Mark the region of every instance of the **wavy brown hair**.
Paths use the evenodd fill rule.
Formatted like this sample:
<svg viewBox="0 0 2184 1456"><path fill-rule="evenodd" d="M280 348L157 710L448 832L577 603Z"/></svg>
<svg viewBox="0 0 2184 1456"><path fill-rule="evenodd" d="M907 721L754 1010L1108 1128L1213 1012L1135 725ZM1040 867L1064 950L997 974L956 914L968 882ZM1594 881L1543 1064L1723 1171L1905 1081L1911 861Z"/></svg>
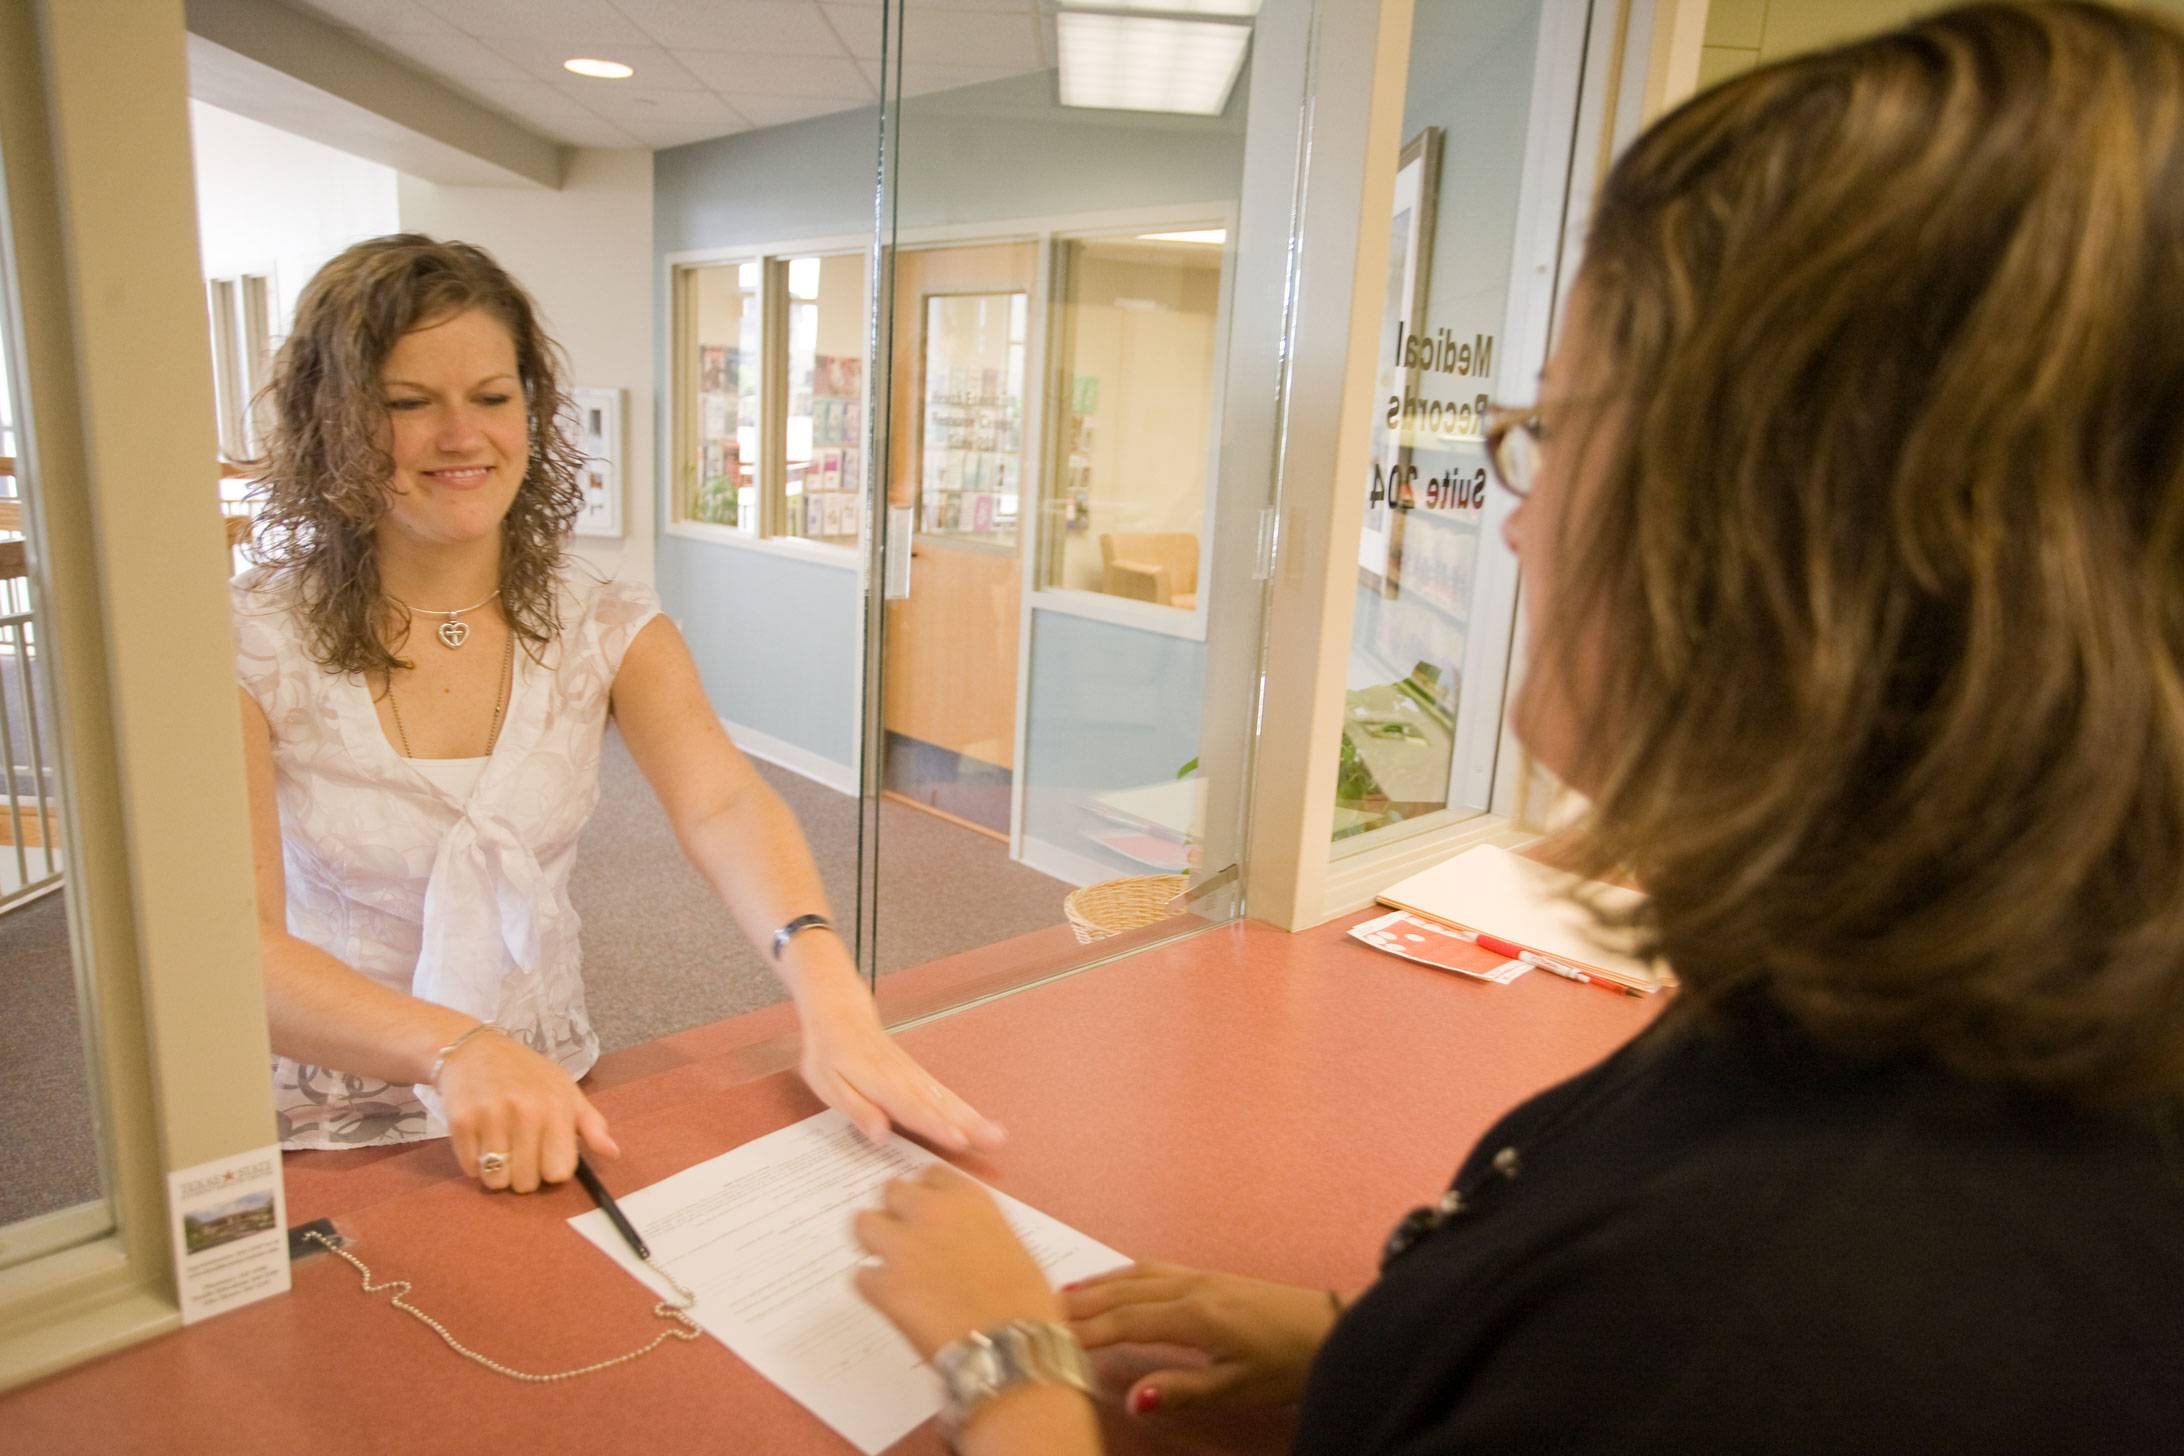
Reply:
<svg viewBox="0 0 2184 1456"><path fill-rule="evenodd" d="M1982 4L1749 73L1698 96L1652 127L1615 166L1598 202L1578 296L1614 396L1606 478L1560 533L1563 592L1541 629L1561 661L1582 641L1600 666L1581 691L1594 722L1575 773L1594 793L1582 840L1587 871L1631 865L1650 892L1635 928L1679 973L1690 1010L1771 1001L1831 1045L1925 1056L1966 1077L2105 1102L2184 1091L2184 35L2154 19L2091 5Z"/></svg>
<svg viewBox="0 0 2184 1456"><path fill-rule="evenodd" d="M407 637L409 617L382 594L373 531L388 509L392 474L382 366L402 335L483 308L510 330L528 410L529 466L501 527L500 608L524 649L536 658L559 629L555 584L565 542L581 506L581 453L559 426L567 401L563 352L543 330L534 300L482 248L415 234L394 234L355 244L326 264L305 289L261 400L271 415L267 452L252 465L263 505L255 526L251 555L296 595L314 658L330 671L388 673L409 664L395 654Z"/></svg>

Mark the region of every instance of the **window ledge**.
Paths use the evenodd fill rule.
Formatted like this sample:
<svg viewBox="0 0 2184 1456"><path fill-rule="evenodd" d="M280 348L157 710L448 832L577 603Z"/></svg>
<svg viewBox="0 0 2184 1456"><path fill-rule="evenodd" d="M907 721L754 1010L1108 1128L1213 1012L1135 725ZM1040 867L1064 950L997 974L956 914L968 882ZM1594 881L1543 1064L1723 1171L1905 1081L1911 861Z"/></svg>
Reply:
<svg viewBox="0 0 2184 1456"><path fill-rule="evenodd" d="M1365 908L1389 885L1474 847L1489 844L1517 850L1536 842L1542 836L1502 815L1480 814L1437 831L1422 833L1360 851L1331 862L1325 879L1321 922Z"/></svg>
<svg viewBox="0 0 2184 1456"><path fill-rule="evenodd" d="M703 522L673 521L662 527L664 534L855 573L861 567L862 557L859 551L848 546L819 543L792 537L756 537L725 527Z"/></svg>

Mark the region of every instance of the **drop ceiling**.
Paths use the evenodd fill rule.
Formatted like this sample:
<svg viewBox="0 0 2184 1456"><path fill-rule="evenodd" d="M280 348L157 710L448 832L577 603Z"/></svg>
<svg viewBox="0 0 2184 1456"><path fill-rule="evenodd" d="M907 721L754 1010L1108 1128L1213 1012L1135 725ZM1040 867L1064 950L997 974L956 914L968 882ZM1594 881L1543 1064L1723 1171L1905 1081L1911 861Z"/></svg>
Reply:
<svg viewBox="0 0 2184 1456"><path fill-rule="evenodd" d="M575 146L663 148L874 104L879 96L882 6L877 0L389 0L283 0L289 7L341 27L358 40L549 140ZM913 0L903 52L903 93L911 96L1051 69L1056 62L1053 18L1033 0ZM588 80L563 71L561 62L577 55L623 62L636 71L628 81Z"/></svg>

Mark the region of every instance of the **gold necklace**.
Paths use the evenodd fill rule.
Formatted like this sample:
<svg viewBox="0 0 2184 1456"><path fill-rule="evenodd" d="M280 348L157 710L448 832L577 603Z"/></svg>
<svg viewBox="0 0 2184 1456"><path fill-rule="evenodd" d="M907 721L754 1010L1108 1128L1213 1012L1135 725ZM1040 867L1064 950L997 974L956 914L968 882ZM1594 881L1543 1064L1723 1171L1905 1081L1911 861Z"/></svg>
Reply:
<svg viewBox="0 0 2184 1456"><path fill-rule="evenodd" d="M436 630L436 634L446 648L451 650L461 648L470 633L469 626L458 619L464 615L486 605L502 594L497 587L492 593L467 607L450 611L414 608L397 598L387 597L410 615L434 616L443 618Z"/></svg>
<svg viewBox="0 0 2184 1456"><path fill-rule="evenodd" d="M505 644L492 720L484 756L490 757L495 747L505 708L510 686L514 632L510 626ZM387 696L404 759L413 757L392 683L392 675L390 671L387 684Z"/></svg>

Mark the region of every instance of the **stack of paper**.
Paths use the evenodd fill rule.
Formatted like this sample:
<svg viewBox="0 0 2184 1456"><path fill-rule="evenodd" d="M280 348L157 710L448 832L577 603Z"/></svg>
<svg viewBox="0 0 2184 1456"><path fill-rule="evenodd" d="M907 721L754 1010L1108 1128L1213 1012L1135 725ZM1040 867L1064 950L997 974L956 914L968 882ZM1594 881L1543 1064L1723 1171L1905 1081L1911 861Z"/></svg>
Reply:
<svg viewBox="0 0 2184 1456"><path fill-rule="evenodd" d="M1381 903L1454 928L1487 933L1607 983L1650 994L1673 982L1673 976L1602 940L1584 901L1620 911L1643 898L1636 891L1586 880L1496 847L1479 846L1387 888L1378 898Z"/></svg>
<svg viewBox="0 0 2184 1456"><path fill-rule="evenodd" d="M851 1279L864 1257L851 1232L855 1213L878 1205L887 1180L916 1174L938 1157L895 1133L880 1145L867 1142L839 1112L828 1111L769 1134L620 1198L621 1207L645 1238L659 1267L668 1270L698 1297L691 1314L698 1324L869 1456L886 1449L940 1410L938 1380L901 1335L856 1295ZM1128 1263L1124 1256L1011 1197L994 1193L1004 1217L1054 1285L1081 1279ZM602 1211L572 1217L571 1226L665 1299L672 1293L655 1269L637 1261Z"/></svg>

